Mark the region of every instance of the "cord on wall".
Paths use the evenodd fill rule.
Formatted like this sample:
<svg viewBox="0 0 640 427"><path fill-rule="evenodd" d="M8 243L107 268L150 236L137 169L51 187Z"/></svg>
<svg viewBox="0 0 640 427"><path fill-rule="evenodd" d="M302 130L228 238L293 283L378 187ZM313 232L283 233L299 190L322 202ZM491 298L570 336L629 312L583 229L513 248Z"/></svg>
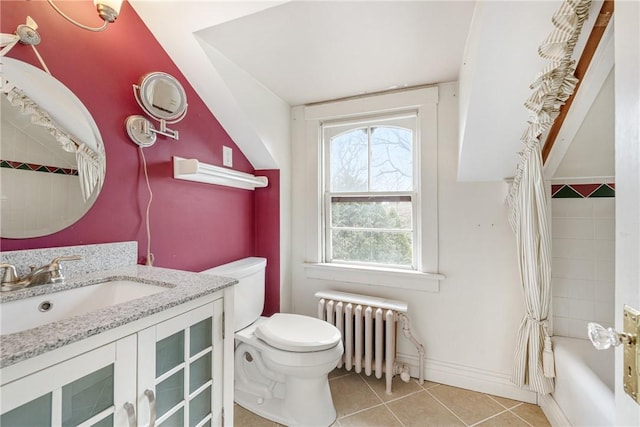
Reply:
<svg viewBox="0 0 640 427"><path fill-rule="evenodd" d="M150 209L153 199L153 195L150 184L148 174L146 160L143 150L143 146L140 146L139 149L143 163L144 174L149 194L149 198L146 210L145 221L146 225L147 241L147 250L146 265L152 266L154 261L154 256L151 252L151 239L150 220L149 222L150 214Z"/></svg>

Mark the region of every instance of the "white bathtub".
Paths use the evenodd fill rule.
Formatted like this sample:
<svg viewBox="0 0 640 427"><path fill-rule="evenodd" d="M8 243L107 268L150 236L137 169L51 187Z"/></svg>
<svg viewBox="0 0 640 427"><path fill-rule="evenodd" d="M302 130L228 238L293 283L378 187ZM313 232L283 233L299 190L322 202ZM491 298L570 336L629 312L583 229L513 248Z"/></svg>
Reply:
<svg viewBox="0 0 640 427"><path fill-rule="evenodd" d="M556 379L555 384L555 390L552 396L571 426L613 426L615 421L614 380L614 350L597 351L588 340L556 336L552 338L554 346Z"/></svg>

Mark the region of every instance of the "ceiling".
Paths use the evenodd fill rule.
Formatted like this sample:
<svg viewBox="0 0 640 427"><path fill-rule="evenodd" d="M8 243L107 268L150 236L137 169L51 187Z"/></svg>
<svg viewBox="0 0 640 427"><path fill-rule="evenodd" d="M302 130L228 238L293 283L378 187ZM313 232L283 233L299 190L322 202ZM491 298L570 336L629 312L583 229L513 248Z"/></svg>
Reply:
<svg viewBox="0 0 640 427"><path fill-rule="evenodd" d="M199 31L198 36L256 79L291 106L404 87L453 81L457 78L475 2L469 1L381 1L375 2L293 1Z"/></svg>
<svg viewBox="0 0 640 427"><path fill-rule="evenodd" d="M414 1L224 1L210 0L188 1L130 0L133 7L215 116L256 169L287 168L290 154L290 107L386 90L460 80L460 129L458 179L466 181L494 181L513 176L521 147L519 138L526 126L527 113L522 104L529 94L528 87L544 64L537 54L537 47L552 29L551 17L562 1L443 1L420 0ZM587 34L593 24L593 16L582 31ZM585 37L581 37L575 52L581 52ZM594 0L592 10L598 10L602 0Z"/></svg>

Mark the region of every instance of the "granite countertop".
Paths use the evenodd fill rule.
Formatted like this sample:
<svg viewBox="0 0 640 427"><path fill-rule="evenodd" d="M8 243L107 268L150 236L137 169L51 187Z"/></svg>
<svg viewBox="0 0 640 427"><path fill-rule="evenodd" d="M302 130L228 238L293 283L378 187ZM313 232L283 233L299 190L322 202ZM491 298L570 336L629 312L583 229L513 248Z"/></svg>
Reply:
<svg viewBox="0 0 640 427"><path fill-rule="evenodd" d="M126 324L209 294L237 283L235 279L204 274L162 268L137 265L132 265L111 270L98 272L67 279L66 283L37 286L20 290L0 293L0 303L14 301L114 280L127 280L156 285L169 288L164 291L55 322L23 331L0 336L0 369L8 366L100 333Z"/></svg>

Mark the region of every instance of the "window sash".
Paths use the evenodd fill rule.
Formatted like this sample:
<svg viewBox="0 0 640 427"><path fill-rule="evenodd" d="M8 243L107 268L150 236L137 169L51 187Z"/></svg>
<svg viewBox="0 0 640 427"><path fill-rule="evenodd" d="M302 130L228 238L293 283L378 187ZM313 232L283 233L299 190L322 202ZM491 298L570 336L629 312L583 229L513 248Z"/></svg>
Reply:
<svg viewBox="0 0 640 427"><path fill-rule="evenodd" d="M323 122L321 126L321 133L323 160L323 184L325 191L323 201L324 209L321 210L323 231L321 244L323 248L323 261L329 263L364 265L371 265L404 269L420 270L421 253L420 224L420 196L421 168L419 142L419 118L416 110L410 110L393 114L368 116ZM367 133L367 189L371 189L371 129L377 127L399 127L411 130L412 134L411 142L412 158L412 191L393 192L385 191L365 191L357 192L331 191L331 142L332 138L343 133L363 127ZM332 235L333 230L369 231L375 233L409 233L411 241L411 261L409 265L402 265L341 260L333 260ZM332 216L332 203L351 202L366 203L393 202L409 201L411 205L411 228L388 229L384 228L342 227L333 226Z"/></svg>

